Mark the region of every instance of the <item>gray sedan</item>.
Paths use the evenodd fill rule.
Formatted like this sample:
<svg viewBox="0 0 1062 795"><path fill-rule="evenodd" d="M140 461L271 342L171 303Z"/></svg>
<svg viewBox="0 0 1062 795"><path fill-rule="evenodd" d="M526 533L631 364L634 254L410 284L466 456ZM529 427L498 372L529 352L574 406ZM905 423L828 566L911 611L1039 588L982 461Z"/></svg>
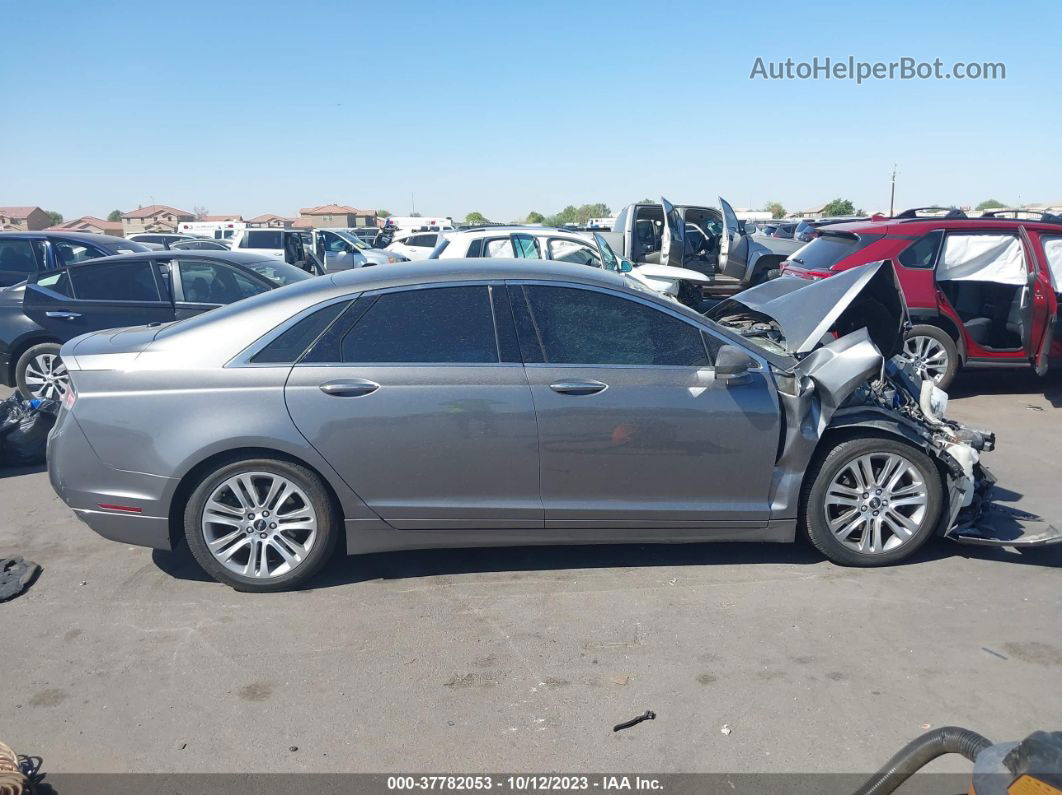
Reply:
<svg viewBox="0 0 1062 795"><path fill-rule="evenodd" d="M178 323L83 335L61 349L73 383L50 440L49 469L53 487L86 523L110 540L167 549L184 540L202 567L216 579L242 590L280 590L302 584L321 567L338 543L348 553L454 546L729 540L792 541L801 528L827 557L843 565L891 564L909 555L937 530L957 534L981 519L991 481L978 464L978 449L990 449L992 436L968 431L942 417L942 397L921 389L882 357L901 344L905 310L890 266L875 264L805 287L794 301L795 279L776 280L723 304L714 322L618 274L561 263L479 259L422 262L349 271L285 287Z"/></svg>

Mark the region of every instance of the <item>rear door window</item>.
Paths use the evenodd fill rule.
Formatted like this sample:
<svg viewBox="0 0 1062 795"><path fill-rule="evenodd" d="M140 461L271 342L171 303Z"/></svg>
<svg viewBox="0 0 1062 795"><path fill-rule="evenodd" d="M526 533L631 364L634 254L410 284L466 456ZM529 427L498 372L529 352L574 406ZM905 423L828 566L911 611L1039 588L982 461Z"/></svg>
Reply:
<svg viewBox="0 0 1062 795"><path fill-rule="evenodd" d="M4 271L10 274L30 274L45 268L43 245L36 241L29 239L7 238L9 239L0 239L0 271Z"/></svg>
<svg viewBox="0 0 1062 795"><path fill-rule="evenodd" d="M509 237L498 238L485 241L483 256L488 257L513 258L515 255L513 249L512 243Z"/></svg>
<svg viewBox="0 0 1062 795"><path fill-rule="evenodd" d="M511 236L513 249L516 257L519 258L540 259L541 255L538 242L534 236L523 234L514 234Z"/></svg>
<svg viewBox="0 0 1062 795"><path fill-rule="evenodd" d="M1053 283L1053 286L1056 292L1062 291L1062 235L1040 235Z"/></svg>
<svg viewBox="0 0 1062 795"><path fill-rule="evenodd" d="M353 324L349 329L344 327L344 319L340 319L306 356L304 362L460 364L497 363L499 359L489 292L486 286L459 286L408 290L361 298L352 306ZM363 300L371 303L367 309L359 306Z"/></svg>
<svg viewBox="0 0 1062 795"><path fill-rule="evenodd" d="M250 230L245 235L241 242L240 248L280 249L283 247L282 240L282 233L278 230Z"/></svg>
<svg viewBox="0 0 1062 795"><path fill-rule="evenodd" d="M158 302L162 300L151 262L146 260L135 260L131 261L97 263L74 268L69 271L71 280L78 299L89 300L144 302Z"/></svg>
<svg viewBox="0 0 1062 795"><path fill-rule="evenodd" d="M61 271L53 272L38 279L36 283L39 287L43 287L64 296L70 297L74 297L69 272L65 270Z"/></svg>

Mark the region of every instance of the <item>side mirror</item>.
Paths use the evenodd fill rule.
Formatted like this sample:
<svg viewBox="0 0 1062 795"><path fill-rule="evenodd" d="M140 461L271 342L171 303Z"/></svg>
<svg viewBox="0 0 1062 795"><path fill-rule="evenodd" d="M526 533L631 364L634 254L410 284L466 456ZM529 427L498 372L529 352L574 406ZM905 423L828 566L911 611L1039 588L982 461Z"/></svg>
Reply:
<svg viewBox="0 0 1062 795"><path fill-rule="evenodd" d="M723 344L717 352L715 364L715 378L729 383L734 382L741 383L748 374L749 370L756 366L756 361L746 352L735 345Z"/></svg>
<svg viewBox="0 0 1062 795"><path fill-rule="evenodd" d="M625 258L620 261L619 268L620 272L625 273L629 273L633 270L633 266L631 262Z"/></svg>

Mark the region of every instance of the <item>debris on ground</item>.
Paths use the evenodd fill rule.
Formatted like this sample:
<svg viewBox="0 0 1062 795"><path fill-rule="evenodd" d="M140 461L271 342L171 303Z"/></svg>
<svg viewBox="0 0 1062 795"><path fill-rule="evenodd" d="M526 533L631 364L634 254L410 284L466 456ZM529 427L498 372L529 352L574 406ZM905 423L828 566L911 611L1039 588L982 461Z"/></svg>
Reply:
<svg viewBox="0 0 1062 795"><path fill-rule="evenodd" d="M4 602L17 596L27 589L33 582L41 570L40 566L34 562L24 560L20 555L10 558L0 558L0 602Z"/></svg>
<svg viewBox="0 0 1062 795"><path fill-rule="evenodd" d="M0 465L11 466L28 466L42 464L46 461L47 437L55 422L59 404L52 400L25 400L16 393L0 403Z"/></svg>
<svg viewBox="0 0 1062 795"><path fill-rule="evenodd" d="M610 679L611 682L617 685L627 685L629 681L629 675L613 675Z"/></svg>
<svg viewBox="0 0 1062 795"><path fill-rule="evenodd" d="M0 791L6 795L21 795L28 790L28 781L21 769L18 757L10 747L0 741Z"/></svg>
<svg viewBox="0 0 1062 795"><path fill-rule="evenodd" d="M729 736L732 732L731 727L727 724L723 724L720 730L722 734Z"/></svg>
<svg viewBox="0 0 1062 795"><path fill-rule="evenodd" d="M616 732L632 727L644 721L653 720L657 717L654 711L648 710L646 712L627 721L618 724L613 727L613 731Z"/></svg>

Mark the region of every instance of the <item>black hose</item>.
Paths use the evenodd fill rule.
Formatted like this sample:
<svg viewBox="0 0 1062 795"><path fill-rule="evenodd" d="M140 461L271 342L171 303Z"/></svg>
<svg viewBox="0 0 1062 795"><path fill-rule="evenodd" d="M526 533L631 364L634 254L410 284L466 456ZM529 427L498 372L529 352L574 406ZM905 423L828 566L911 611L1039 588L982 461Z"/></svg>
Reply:
<svg viewBox="0 0 1062 795"><path fill-rule="evenodd" d="M958 727L946 726L925 733L909 743L897 753L876 773L856 791L855 795L886 795L893 792L917 771L938 757L952 753L960 754L972 762L981 751L992 745L991 741L976 732Z"/></svg>

